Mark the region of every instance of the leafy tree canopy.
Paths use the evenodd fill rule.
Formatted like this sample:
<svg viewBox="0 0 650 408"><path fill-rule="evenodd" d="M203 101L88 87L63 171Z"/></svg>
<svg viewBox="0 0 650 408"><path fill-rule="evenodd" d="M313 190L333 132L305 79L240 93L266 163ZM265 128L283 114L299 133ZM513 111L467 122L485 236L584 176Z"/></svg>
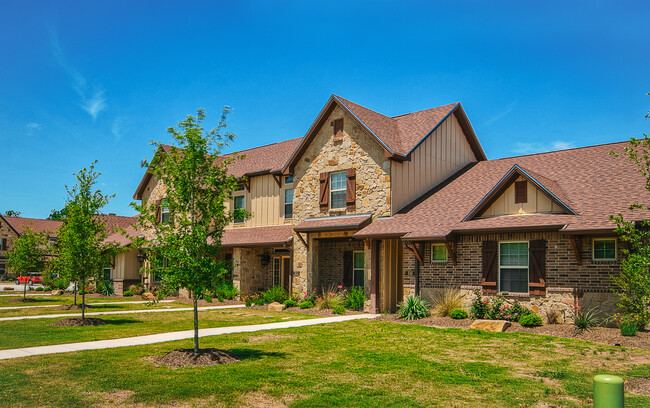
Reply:
<svg viewBox="0 0 650 408"><path fill-rule="evenodd" d="M20 211L11 210L7 210L6 212L5 210L4 216L13 217L20 217L21 213Z"/></svg>

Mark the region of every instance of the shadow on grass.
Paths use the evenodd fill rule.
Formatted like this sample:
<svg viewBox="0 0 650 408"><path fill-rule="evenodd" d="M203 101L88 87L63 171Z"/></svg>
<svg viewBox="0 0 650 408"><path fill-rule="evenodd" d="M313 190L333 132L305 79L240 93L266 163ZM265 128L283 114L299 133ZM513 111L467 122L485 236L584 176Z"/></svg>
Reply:
<svg viewBox="0 0 650 408"><path fill-rule="evenodd" d="M268 352L260 350L254 349L235 348L227 350L228 353L234 357L240 360L257 360L266 357L272 357L285 358L287 355L287 353L279 352Z"/></svg>
<svg viewBox="0 0 650 408"><path fill-rule="evenodd" d="M143 323L143 321L134 319L104 319L107 325L123 325L132 324Z"/></svg>

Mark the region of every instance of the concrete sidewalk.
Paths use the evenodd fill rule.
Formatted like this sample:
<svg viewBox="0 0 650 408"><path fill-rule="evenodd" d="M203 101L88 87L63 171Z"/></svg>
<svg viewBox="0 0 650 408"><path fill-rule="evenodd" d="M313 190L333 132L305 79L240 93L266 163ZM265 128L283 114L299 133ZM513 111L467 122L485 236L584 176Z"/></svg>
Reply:
<svg viewBox="0 0 650 408"><path fill-rule="evenodd" d="M143 304L150 303L150 301L118 301L114 302L87 302L86 305L109 305L114 304L118 305L123 304ZM7 310L24 309L37 308L56 307L68 304L51 304L49 305L22 306L0 307L0 310ZM174 300L161 300L156 303L169 303L174 302Z"/></svg>
<svg viewBox="0 0 650 408"><path fill-rule="evenodd" d="M93 350L152 344L193 338L194 334L193 330L182 331L108 340L35 347L4 350L0 350L0 360L38 355L62 353L87 350ZM374 319L380 315L374 314L361 314L355 315L322 318L252 325L202 329L198 331L200 337L239 333L300 327L362 319Z"/></svg>
<svg viewBox="0 0 650 408"><path fill-rule="evenodd" d="M52 296L52 294L50 293L27 293L26 296ZM23 293L21 292L16 292L15 294L5 295L0 295L0 297L12 297L23 296ZM8 293L11 291L1 291L1 293Z"/></svg>
<svg viewBox="0 0 650 408"><path fill-rule="evenodd" d="M85 317L104 315L133 314L142 313L157 313L170 312L189 311L193 311L193 308L180 308L158 309L143 309L137 310L117 311L95 312L86 312ZM68 313L66 314L51 314L28 316L21 316L0 318L0 322L5 321L9 321L33 319L53 318L70 317L81 317L82 313ZM229 305L227 306L214 306L198 307L198 311L239 308L245 308L245 305Z"/></svg>

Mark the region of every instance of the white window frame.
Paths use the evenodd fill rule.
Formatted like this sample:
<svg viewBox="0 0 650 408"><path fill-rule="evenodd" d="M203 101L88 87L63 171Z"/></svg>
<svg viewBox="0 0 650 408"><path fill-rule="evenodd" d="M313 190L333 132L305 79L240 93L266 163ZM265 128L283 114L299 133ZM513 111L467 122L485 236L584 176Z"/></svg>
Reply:
<svg viewBox="0 0 650 408"><path fill-rule="evenodd" d="M358 273L360 273L362 277L363 284L361 287L365 286L365 255L364 251L353 251L352 266L352 285L354 288L355 284L355 280L356 282L355 275ZM355 263L355 258L357 254L361 255L364 261L364 267L362 268L356 268Z"/></svg>
<svg viewBox="0 0 650 408"><path fill-rule="evenodd" d="M431 263L446 263L448 260L448 253L447 248L445 244L437 243L432 243L431 246L430 253L430 257ZM445 250L445 259L443 260L435 260L434 257L434 247L443 247Z"/></svg>
<svg viewBox="0 0 650 408"><path fill-rule="evenodd" d="M294 188L293 187L291 188L285 188L284 191L284 218L287 219L293 219L293 201L294 195L293 197L294 192ZM292 198L291 203L287 203L286 200L286 195L289 190L291 191ZM289 216L287 216L287 205L291 205L291 211Z"/></svg>
<svg viewBox="0 0 650 408"><path fill-rule="evenodd" d="M341 210L347 207L346 203L344 198L344 203L342 207L332 207L333 201L333 193L343 191L347 195L347 175L346 171L339 171L330 173L329 178L330 176L329 185L330 185L329 200L330 210ZM338 189L334 190L333 187L332 179L334 175L343 174L345 181L343 189Z"/></svg>
<svg viewBox="0 0 650 408"><path fill-rule="evenodd" d="M160 219L161 223L165 224L170 222L170 211L169 206L164 199L160 204Z"/></svg>
<svg viewBox="0 0 650 408"><path fill-rule="evenodd" d="M508 292L511 293L530 293L530 257L529 253L530 249L530 241L498 241L498 251L497 255L498 267L498 292L501 293L501 269L524 269L522 266L502 266L500 262L501 262L501 244L509 244L526 243L527 247L528 256L527 254L528 265L524 268L527 270L526 277L526 284L527 290L524 292Z"/></svg>
<svg viewBox="0 0 650 408"><path fill-rule="evenodd" d="M241 207L241 209L246 210L246 198L245 194L240 194L242 195L235 195L233 198L233 211L237 209L236 204L236 200L240 198L240 196L243 201L243 207ZM233 223L237 224L241 224L245 222L244 218L239 219L233 218Z"/></svg>
<svg viewBox="0 0 650 408"><path fill-rule="evenodd" d="M593 238L592 241L592 260L595 261L616 261L617 259L618 246L616 238ZM595 242L597 241L614 241L614 258L596 258L595 255Z"/></svg>

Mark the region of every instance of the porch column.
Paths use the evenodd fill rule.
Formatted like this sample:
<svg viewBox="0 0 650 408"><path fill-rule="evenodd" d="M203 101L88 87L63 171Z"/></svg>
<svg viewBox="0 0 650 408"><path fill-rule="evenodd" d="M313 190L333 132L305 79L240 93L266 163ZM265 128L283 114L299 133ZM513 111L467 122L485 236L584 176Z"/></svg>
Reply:
<svg viewBox="0 0 650 408"><path fill-rule="evenodd" d="M370 242L370 258L371 262L370 285L370 313L379 313L379 275L379 248L380 242L379 240L371 239Z"/></svg>

